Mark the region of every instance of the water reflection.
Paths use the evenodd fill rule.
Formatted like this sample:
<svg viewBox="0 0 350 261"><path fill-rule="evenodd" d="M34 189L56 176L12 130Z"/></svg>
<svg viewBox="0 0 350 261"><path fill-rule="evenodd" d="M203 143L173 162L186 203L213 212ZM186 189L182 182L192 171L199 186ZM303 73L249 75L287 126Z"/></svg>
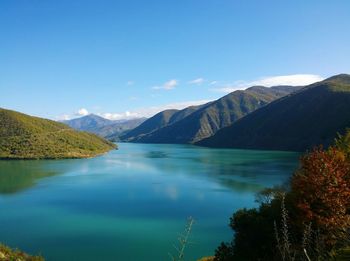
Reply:
<svg viewBox="0 0 350 261"><path fill-rule="evenodd" d="M69 159L67 160L0 160L0 194L8 194L20 192L36 185L41 179L55 176L69 173L71 175L77 174L82 175L90 172L89 159L81 159L79 160Z"/></svg>
<svg viewBox="0 0 350 261"><path fill-rule="evenodd" d="M15 193L34 186L40 179L60 174L77 175L110 173L111 168L116 175L122 174L129 177L134 174L138 176L155 174L168 175L182 175L191 176L199 181L205 180L217 183L231 190L239 192L251 192L255 193L273 182L279 184L287 179L281 175L295 168L299 155L295 153L263 151L207 149L184 145L165 145L121 144L120 149L105 156L92 159L74 160L60 160L54 161L50 160L26 161L4 160L0 161L0 194L6 194ZM170 198L177 199L177 193L173 183L173 188L166 190ZM159 182L158 179L152 182Z"/></svg>
<svg viewBox="0 0 350 261"><path fill-rule="evenodd" d="M20 160L18 161L14 160L6 161L2 160L0 163L0 194L9 194L18 192L26 189L36 184L37 180L47 177L53 176L58 174L57 171L51 169L47 169L45 164L41 161L24 161Z"/></svg>

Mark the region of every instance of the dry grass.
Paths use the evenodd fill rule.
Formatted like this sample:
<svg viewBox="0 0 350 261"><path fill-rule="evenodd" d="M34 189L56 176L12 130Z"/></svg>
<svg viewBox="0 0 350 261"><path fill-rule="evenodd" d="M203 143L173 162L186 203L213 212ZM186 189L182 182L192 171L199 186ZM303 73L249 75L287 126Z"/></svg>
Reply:
<svg viewBox="0 0 350 261"><path fill-rule="evenodd" d="M12 249L8 247L1 244L0 245L0 261L7 261L11 260L18 261L44 261L44 258L40 256L32 256L25 253L17 249Z"/></svg>

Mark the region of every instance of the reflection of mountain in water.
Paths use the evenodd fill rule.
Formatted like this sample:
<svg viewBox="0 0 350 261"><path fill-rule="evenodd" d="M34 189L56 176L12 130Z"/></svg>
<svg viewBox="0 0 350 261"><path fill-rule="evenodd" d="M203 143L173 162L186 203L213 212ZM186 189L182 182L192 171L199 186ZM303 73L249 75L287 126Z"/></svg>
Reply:
<svg viewBox="0 0 350 261"><path fill-rule="evenodd" d="M223 187L217 190L230 190L241 193L256 193L267 187L283 184L289 178L297 167L300 154L293 152L271 151L220 149L204 149L188 145L160 145L128 144L129 148L137 147L137 149L143 148L145 151L140 154L132 153L132 158L127 152L127 157L122 159L122 162L128 162L132 166L136 162L140 165L144 164L144 169L153 169L165 174L192 176L198 182L208 181L215 182ZM118 153L123 152L123 146L121 149Z"/></svg>
<svg viewBox="0 0 350 261"><path fill-rule="evenodd" d="M11 160L7 161L0 161L0 194L9 194L17 192L31 187L36 184L37 180L46 177L57 175L58 173L50 169L41 161L18 161Z"/></svg>
<svg viewBox="0 0 350 261"><path fill-rule="evenodd" d="M255 193L266 187L280 184L286 181L296 167L299 154L286 152L239 150L211 149L205 149L187 145L166 145L122 144L121 150L112 152L105 156L92 159L76 160L16 161L0 161L0 194L10 194L32 187L43 178L66 173L70 175L79 175L103 173L107 175L114 175L126 178L129 175L138 175L136 179L141 179L145 176L158 173L161 183L167 178L172 178L167 183L190 176L194 186L206 183L211 184L215 183L219 185L215 190L230 190L241 193Z"/></svg>

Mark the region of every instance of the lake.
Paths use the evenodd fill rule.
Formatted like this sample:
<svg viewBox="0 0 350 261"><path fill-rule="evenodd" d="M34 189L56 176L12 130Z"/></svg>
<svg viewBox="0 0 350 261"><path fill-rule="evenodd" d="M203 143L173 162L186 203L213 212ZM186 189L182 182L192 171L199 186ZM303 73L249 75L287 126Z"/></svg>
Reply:
<svg viewBox="0 0 350 261"><path fill-rule="evenodd" d="M254 195L263 188L287 182L297 165L299 154L290 152L219 149L209 149L186 145L165 145L120 143L119 149L102 156L90 159L72 160L0 161L0 241L12 247L16 247L33 254L41 253L48 261L82 260L87 261L121 260L125 261L142 260L163 261L170 260L169 253L176 254L173 244L177 244L178 234L184 231L188 217L192 216L195 220L190 236L190 243L185 252L185 260L195 260L203 256L213 255L216 247L222 242L232 239L232 232L228 226L230 215L239 208L256 206Z"/></svg>

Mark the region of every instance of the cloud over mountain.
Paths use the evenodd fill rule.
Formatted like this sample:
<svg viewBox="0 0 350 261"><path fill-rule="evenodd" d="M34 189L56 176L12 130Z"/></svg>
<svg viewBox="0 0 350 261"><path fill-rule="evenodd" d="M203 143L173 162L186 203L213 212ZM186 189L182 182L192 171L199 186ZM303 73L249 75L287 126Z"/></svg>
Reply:
<svg viewBox="0 0 350 261"><path fill-rule="evenodd" d="M226 84L220 87L210 89L213 91L227 93L237 90L241 89L245 89L251 86L263 86L268 87L281 85L296 86L302 86L311 84L323 80L324 78L318 75L310 74L295 74L291 75L273 76L267 77L263 77L257 80L251 81L244 81L242 80L233 82L233 83Z"/></svg>

